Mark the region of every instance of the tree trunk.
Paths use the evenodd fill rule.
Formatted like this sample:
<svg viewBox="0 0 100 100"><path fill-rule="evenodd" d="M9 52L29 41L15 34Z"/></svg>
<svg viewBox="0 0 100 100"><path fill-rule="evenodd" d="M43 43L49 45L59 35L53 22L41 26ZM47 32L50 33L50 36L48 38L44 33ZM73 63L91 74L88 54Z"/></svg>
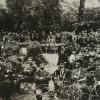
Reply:
<svg viewBox="0 0 100 100"><path fill-rule="evenodd" d="M100 0L98 0L99 5L100 7Z"/></svg>
<svg viewBox="0 0 100 100"><path fill-rule="evenodd" d="M84 12L85 4L85 0L80 0L79 12L78 19L79 22L83 20Z"/></svg>

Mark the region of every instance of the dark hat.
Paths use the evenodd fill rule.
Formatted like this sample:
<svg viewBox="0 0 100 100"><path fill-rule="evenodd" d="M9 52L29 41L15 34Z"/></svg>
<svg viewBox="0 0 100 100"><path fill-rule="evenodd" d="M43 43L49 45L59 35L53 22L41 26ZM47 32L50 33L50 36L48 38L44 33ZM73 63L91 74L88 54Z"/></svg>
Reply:
<svg viewBox="0 0 100 100"><path fill-rule="evenodd" d="M98 60L100 60L100 57L96 57L94 60L94 62Z"/></svg>
<svg viewBox="0 0 100 100"><path fill-rule="evenodd" d="M18 57L17 60L21 62L22 62L22 58Z"/></svg>
<svg viewBox="0 0 100 100"><path fill-rule="evenodd" d="M74 62L80 62L78 63L83 64L83 60L82 59L78 59Z"/></svg>
<svg viewBox="0 0 100 100"><path fill-rule="evenodd" d="M92 67L87 68L87 72L94 71L95 71L96 68L94 66Z"/></svg>
<svg viewBox="0 0 100 100"><path fill-rule="evenodd" d="M4 63L5 59L2 57L0 57L0 61L1 59Z"/></svg>
<svg viewBox="0 0 100 100"><path fill-rule="evenodd" d="M91 59L89 58L94 58L94 56L93 55L89 55L88 58Z"/></svg>
<svg viewBox="0 0 100 100"><path fill-rule="evenodd" d="M88 60L91 58L93 58L94 60L94 56L89 55L84 57Z"/></svg>
<svg viewBox="0 0 100 100"><path fill-rule="evenodd" d="M64 64L64 61L62 60L60 60L57 65Z"/></svg>
<svg viewBox="0 0 100 100"><path fill-rule="evenodd" d="M16 61L11 59L7 59L9 60L6 60L6 62L11 62L12 64L16 63Z"/></svg>

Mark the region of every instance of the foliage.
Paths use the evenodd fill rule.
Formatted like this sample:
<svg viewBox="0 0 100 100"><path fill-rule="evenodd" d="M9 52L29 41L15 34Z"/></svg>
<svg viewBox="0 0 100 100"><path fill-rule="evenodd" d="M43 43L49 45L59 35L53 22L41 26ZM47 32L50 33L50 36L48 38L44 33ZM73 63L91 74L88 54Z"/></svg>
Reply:
<svg viewBox="0 0 100 100"><path fill-rule="evenodd" d="M59 23L60 25L60 13L59 4L59 0L7 0L7 6L9 10L9 13L13 14L15 16L19 16L19 17L22 16L23 20L21 27L22 29L31 30L29 29L38 30L43 30L44 28L45 27L49 25L49 27L52 26L54 27L58 25ZM18 19L16 18L18 17L15 17L15 22L16 20L16 19L19 20L20 20L20 18ZM31 18L31 21L27 21L25 20L30 20ZM18 21L16 22L17 23L18 23ZM28 27L30 28L27 28Z"/></svg>
<svg viewBox="0 0 100 100"><path fill-rule="evenodd" d="M28 48L31 49L37 48L41 48L41 44L37 41L33 41L35 42L29 42Z"/></svg>
<svg viewBox="0 0 100 100"><path fill-rule="evenodd" d="M61 16L62 24L65 24L63 23L67 21L68 22L77 22L78 18L77 20L78 16L78 12L79 4L79 0L75 1L71 0L73 1L71 2L65 0L62 2L60 2L62 12Z"/></svg>
<svg viewBox="0 0 100 100"><path fill-rule="evenodd" d="M61 12L59 2L59 0L50 0L46 1L48 0L43 0L43 2L45 6L44 12L45 18L46 19L48 20L45 20L45 24L47 25L51 25L52 26L53 25L54 30L57 26L57 24L59 28L60 22L60 16Z"/></svg>
<svg viewBox="0 0 100 100"><path fill-rule="evenodd" d="M96 8L92 9L86 9L84 15L84 20L89 21L97 21L100 17L100 8Z"/></svg>
<svg viewBox="0 0 100 100"><path fill-rule="evenodd" d="M10 41L10 42L5 43L5 50L7 51L8 50L12 50L13 51L17 50L19 46L18 47L18 43L14 41Z"/></svg>
<svg viewBox="0 0 100 100"><path fill-rule="evenodd" d="M14 26L14 29L19 30L21 28L23 30L34 31L32 30L39 31L47 31L60 30L61 27L66 27L66 24L69 25L67 28L71 28L70 27L70 23L72 27L72 24L77 22L80 21L83 16L84 9L83 9L85 4L85 0L7 0L7 5L9 12L10 15L11 13L11 18L14 20L10 22L13 24L16 24L11 26ZM93 18L91 14L92 13L87 13L89 14L85 16L90 16L88 17L93 19L92 19L97 21L99 19L95 16L99 16L100 15L96 13L96 14ZM86 17L85 19L87 19ZM83 18L82 20L84 20Z"/></svg>
<svg viewBox="0 0 100 100"><path fill-rule="evenodd" d="M23 7L24 1L25 0L8 0L6 1L7 5L8 9L9 9L9 13L13 13L18 14L20 13Z"/></svg>

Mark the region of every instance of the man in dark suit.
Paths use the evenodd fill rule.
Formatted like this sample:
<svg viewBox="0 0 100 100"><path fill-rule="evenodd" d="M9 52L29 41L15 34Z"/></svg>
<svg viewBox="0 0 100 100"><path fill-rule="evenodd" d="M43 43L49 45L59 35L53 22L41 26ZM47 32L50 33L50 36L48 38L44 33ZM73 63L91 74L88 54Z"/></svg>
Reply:
<svg viewBox="0 0 100 100"><path fill-rule="evenodd" d="M40 68L35 74L35 78L36 90L35 91L37 100L42 100L42 93L46 92L47 90L48 92L47 87L49 86L50 76L49 72L45 70L45 66L44 63L41 63L39 67Z"/></svg>

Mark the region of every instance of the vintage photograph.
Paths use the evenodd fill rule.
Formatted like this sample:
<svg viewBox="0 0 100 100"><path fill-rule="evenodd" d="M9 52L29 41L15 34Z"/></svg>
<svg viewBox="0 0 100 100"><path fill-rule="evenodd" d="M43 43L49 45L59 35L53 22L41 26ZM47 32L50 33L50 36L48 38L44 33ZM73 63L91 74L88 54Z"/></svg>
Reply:
<svg viewBox="0 0 100 100"><path fill-rule="evenodd" d="M100 0L0 0L0 100L100 100Z"/></svg>

